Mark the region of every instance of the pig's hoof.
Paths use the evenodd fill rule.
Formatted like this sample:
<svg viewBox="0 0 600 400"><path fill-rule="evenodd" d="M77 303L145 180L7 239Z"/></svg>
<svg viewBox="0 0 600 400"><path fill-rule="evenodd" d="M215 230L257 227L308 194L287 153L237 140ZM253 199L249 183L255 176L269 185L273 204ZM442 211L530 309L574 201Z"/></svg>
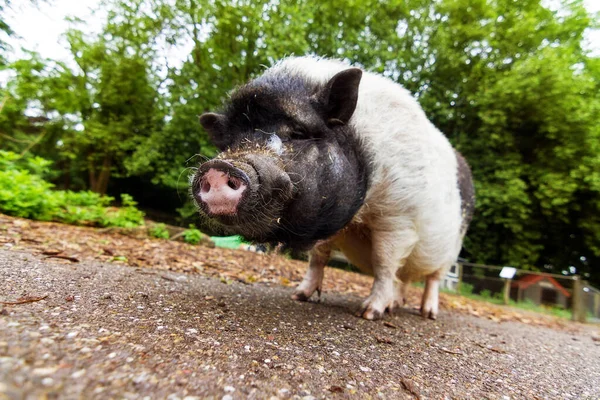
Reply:
<svg viewBox="0 0 600 400"><path fill-rule="evenodd" d="M377 320L382 319L384 315L386 310L392 313L394 308L393 302L386 306L385 303L373 301L367 299L363 304L359 311L356 315L365 319L370 320Z"/></svg>
<svg viewBox="0 0 600 400"><path fill-rule="evenodd" d="M312 294L309 295L302 291L296 291L291 297L293 300L305 302L308 301Z"/></svg>
<svg viewBox="0 0 600 400"><path fill-rule="evenodd" d="M305 302L309 300L314 292L315 291L309 292L308 292L299 288L297 288L291 297L293 300ZM321 290L322 289L318 288L316 290L318 294L318 299L320 302L321 298Z"/></svg>
<svg viewBox="0 0 600 400"><path fill-rule="evenodd" d="M383 312L369 308L356 312L356 316L361 317L368 320L378 320L382 318L383 316Z"/></svg>
<svg viewBox="0 0 600 400"><path fill-rule="evenodd" d="M421 314L423 318L427 318L432 320L436 320L437 318L437 309L425 307L422 307L420 310Z"/></svg>

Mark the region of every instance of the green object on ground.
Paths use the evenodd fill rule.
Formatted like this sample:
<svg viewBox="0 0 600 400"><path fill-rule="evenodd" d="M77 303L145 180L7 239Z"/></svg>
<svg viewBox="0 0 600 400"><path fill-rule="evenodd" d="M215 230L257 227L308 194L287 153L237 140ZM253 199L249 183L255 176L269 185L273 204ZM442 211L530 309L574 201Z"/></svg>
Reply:
<svg viewBox="0 0 600 400"><path fill-rule="evenodd" d="M236 235L237 236L217 237L211 237L211 239L215 244L215 246L224 248L237 249L244 243L241 237Z"/></svg>

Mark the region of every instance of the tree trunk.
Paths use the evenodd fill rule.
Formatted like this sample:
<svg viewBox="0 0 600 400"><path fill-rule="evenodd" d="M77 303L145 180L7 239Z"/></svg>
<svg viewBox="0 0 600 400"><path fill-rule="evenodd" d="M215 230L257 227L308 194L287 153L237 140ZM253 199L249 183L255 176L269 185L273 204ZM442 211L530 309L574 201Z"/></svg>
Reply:
<svg viewBox="0 0 600 400"><path fill-rule="evenodd" d="M88 160L89 181L89 186L90 190L95 191L97 191L95 189L97 184L96 171L93 161L89 160L90 157L88 157L89 162Z"/></svg>
<svg viewBox="0 0 600 400"><path fill-rule="evenodd" d="M111 164L112 164L110 156L105 156L101 168L98 174L96 170L93 166L90 166L90 186L92 191L98 193L102 195L106 194L107 189L111 171Z"/></svg>
<svg viewBox="0 0 600 400"><path fill-rule="evenodd" d="M71 163L68 159L60 162L58 165L63 174L62 184L61 189L65 190L69 190L70 189L71 181L71 172L70 167Z"/></svg>
<svg viewBox="0 0 600 400"><path fill-rule="evenodd" d="M98 178L97 187L97 193L100 193L102 195L106 194L107 189L111 171L111 158L108 156L106 156L103 161L103 165Z"/></svg>

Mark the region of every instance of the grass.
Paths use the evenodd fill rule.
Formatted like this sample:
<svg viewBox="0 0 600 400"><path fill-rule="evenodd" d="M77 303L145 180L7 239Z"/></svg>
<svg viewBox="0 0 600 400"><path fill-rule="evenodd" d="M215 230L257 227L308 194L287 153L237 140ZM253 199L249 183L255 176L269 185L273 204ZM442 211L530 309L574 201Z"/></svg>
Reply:
<svg viewBox="0 0 600 400"><path fill-rule="evenodd" d="M548 314L558 317L566 319L571 319L572 315L571 310L565 309L560 307L554 306L537 305L527 298L524 302L515 302L512 300L510 300L509 305L517 308L535 312L539 313Z"/></svg>
<svg viewBox="0 0 600 400"><path fill-rule="evenodd" d="M508 306L528 311L554 316L565 319L571 319L572 314L570 310L558 306L538 305L526 298L525 301L517 302L511 299L509 302ZM477 294L473 293L473 285L462 282L459 292L447 289L441 289L442 292L460 296L479 301L500 305L504 305L503 294L499 293L492 294L489 290L484 290ZM422 282L419 287L423 287Z"/></svg>

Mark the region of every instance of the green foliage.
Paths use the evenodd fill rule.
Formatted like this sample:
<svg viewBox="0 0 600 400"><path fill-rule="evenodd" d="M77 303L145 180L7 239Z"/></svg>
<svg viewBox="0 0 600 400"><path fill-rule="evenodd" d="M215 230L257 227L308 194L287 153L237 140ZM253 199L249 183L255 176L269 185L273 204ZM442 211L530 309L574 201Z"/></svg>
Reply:
<svg viewBox="0 0 600 400"><path fill-rule="evenodd" d="M195 244L193 245L200 243L204 236L201 232L192 225L190 225L189 229L186 229L183 233L183 237L185 242L191 244Z"/></svg>
<svg viewBox="0 0 600 400"><path fill-rule="evenodd" d="M3 107L0 116L0 146L22 154L34 149L37 154L50 158L68 174L68 182L81 182L83 187L102 194L106 193L111 177L129 176L130 172L125 163L143 141L162 126L164 114L161 110L161 100L158 95L159 80L152 69L152 54L144 40L152 31L149 24L144 23L145 35L120 37L129 28L117 27L109 19L103 35L93 38L76 28L83 26L83 21L74 21L65 35L77 68L73 69L63 63L43 58L35 52L27 52L25 57L9 66L17 74L3 92ZM110 18L120 19L122 17L111 12Z"/></svg>
<svg viewBox="0 0 600 400"><path fill-rule="evenodd" d="M0 211L10 215L19 217L43 220L50 220L55 216L58 211L59 205L57 200L52 194L51 189L53 185L34 175L27 171L11 170L0 171Z"/></svg>
<svg viewBox="0 0 600 400"><path fill-rule="evenodd" d="M52 218L55 220L72 224L96 226L110 226L128 228L139 226L144 224L144 213L136 208L136 203L128 194L121 194L122 207L110 207L109 205L114 202L114 198L107 196L102 196L93 192L85 192L55 191L54 194L61 206L58 213Z"/></svg>
<svg viewBox="0 0 600 400"><path fill-rule="evenodd" d="M25 170L35 175L45 178L52 175L52 162L38 156L24 157L8 151L0 150L0 170L6 171L11 170Z"/></svg>
<svg viewBox="0 0 600 400"><path fill-rule="evenodd" d="M462 295L469 295L473 294L473 292L474 286L470 284L463 282L461 282L459 289L459 293Z"/></svg>
<svg viewBox="0 0 600 400"><path fill-rule="evenodd" d="M160 239L169 239L169 232L164 223L160 223L154 225L150 227L148 231L150 236Z"/></svg>
<svg viewBox="0 0 600 400"><path fill-rule="evenodd" d="M49 169L50 165L47 161L37 157L26 159L20 158L13 153L0 151L0 165L4 168L0 169L0 211L9 215L26 218L48 221L56 221L72 224L96 226L112 226L130 228L144 224L143 213L136 208L136 203L127 193L121 196L122 207L118 208L110 206L114 198L87 191L82 192L62 191L51 190L54 185L44 180L39 174L43 174Z"/></svg>
<svg viewBox="0 0 600 400"><path fill-rule="evenodd" d="M492 299L496 301L500 304L501 301L503 304L504 298L504 293L502 292L497 292L493 294Z"/></svg>

